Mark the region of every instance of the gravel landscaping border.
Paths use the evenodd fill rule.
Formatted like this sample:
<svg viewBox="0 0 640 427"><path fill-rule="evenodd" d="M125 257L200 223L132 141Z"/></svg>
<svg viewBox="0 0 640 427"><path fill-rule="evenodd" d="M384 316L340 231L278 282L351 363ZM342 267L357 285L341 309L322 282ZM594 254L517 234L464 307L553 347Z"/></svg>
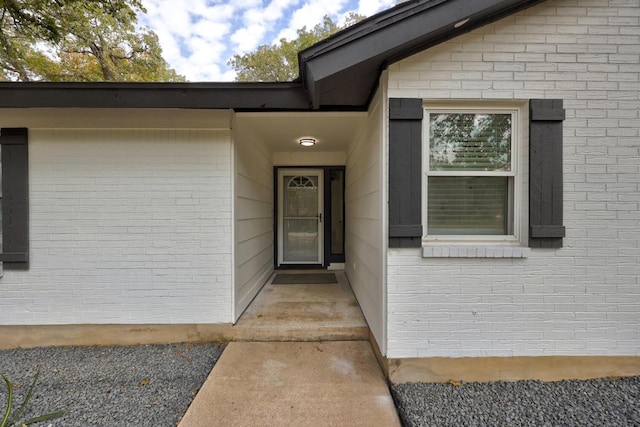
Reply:
<svg viewBox="0 0 640 427"><path fill-rule="evenodd" d="M120 347L53 347L28 349L0 350L0 369L14 384L14 405L19 405L38 370L40 377L30 404L21 420L57 410L66 410L65 416L36 425L56 427L93 426L97 427L140 426L176 426L225 348L223 343L207 344L181 344ZM421 383L391 384L391 392L405 427L434 426L640 426L640 377L551 382L532 381L447 384ZM4 412L7 397L5 385L0 383L0 412Z"/></svg>
<svg viewBox="0 0 640 427"><path fill-rule="evenodd" d="M35 425L53 426L95 426L99 427L128 426L176 426L225 348L225 344L215 343L211 344L181 344L120 347L58 347L6 350L0 351L0 371L6 375L14 385L14 401L15 409L21 402L39 368L40 377L28 407L21 420L59 410L65 410L66 414L59 418ZM2 380L0 387L0 412L4 413L7 397L6 388Z"/></svg>
<svg viewBox="0 0 640 427"><path fill-rule="evenodd" d="M444 384L422 383L392 384L390 389L405 427L430 426L611 426L640 426L640 377L629 378L550 382L530 381L479 383L453 383Z"/></svg>

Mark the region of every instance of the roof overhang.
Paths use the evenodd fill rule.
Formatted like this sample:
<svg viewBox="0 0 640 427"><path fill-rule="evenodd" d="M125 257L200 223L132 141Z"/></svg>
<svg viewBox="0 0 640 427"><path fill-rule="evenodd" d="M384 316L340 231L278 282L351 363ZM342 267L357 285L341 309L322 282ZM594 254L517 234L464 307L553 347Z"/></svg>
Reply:
<svg viewBox="0 0 640 427"><path fill-rule="evenodd" d="M299 53L300 81L285 83L26 83L0 82L0 108L139 108L232 109L238 111L361 111L366 110L377 88L381 72L390 64L479 27L539 3L545 0L410 0L373 16L330 37Z"/></svg>
<svg viewBox="0 0 640 427"><path fill-rule="evenodd" d="M414 0L403 3L369 18L299 53L301 78L309 94L313 108L321 108L325 106L360 106L368 104L376 89L381 72L390 64L474 29L539 3L544 0Z"/></svg>
<svg viewBox="0 0 640 427"><path fill-rule="evenodd" d="M107 82L89 83L0 82L0 108L136 108L231 109L243 111L309 110L309 103L306 92L300 83L113 83Z"/></svg>

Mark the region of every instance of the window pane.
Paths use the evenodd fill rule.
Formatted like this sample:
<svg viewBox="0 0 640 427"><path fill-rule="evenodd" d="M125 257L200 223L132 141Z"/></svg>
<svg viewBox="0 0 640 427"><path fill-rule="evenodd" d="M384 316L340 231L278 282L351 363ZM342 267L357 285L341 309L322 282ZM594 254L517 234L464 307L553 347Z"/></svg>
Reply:
<svg viewBox="0 0 640 427"><path fill-rule="evenodd" d="M507 235L509 231L509 177L428 177L428 215L427 234L432 235Z"/></svg>
<svg viewBox="0 0 640 427"><path fill-rule="evenodd" d="M331 254L336 255L342 255L344 252L344 211L343 207L344 203L344 170L332 170L330 175L331 209Z"/></svg>
<svg viewBox="0 0 640 427"><path fill-rule="evenodd" d="M311 262L316 263L319 259L319 244L318 240L319 236L318 219L315 218L311 219L286 219L283 223L284 228L283 253L283 260L286 262Z"/></svg>
<svg viewBox="0 0 640 427"><path fill-rule="evenodd" d="M439 113L429 113L430 158L429 162L430 170L435 171L449 170L454 171L511 171L511 152L512 114Z"/></svg>
<svg viewBox="0 0 640 427"><path fill-rule="evenodd" d="M305 176L284 176L284 181L286 185L284 193L284 217L317 217L318 213L318 176L313 176L309 177Z"/></svg>

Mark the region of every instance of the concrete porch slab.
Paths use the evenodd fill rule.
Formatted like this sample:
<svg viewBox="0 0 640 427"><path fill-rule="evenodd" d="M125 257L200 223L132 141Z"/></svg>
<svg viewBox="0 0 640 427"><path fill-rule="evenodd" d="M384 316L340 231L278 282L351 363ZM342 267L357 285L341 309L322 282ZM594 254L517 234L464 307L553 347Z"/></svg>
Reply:
<svg viewBox="0 0 640 427"><path fill-rule="evenodd" d="M338 342L230 342L179 425L179 427L241 426L377 426L392 427L401 425L385 379L368 342L362 341L342 341Z"/></svg>
<svg viewBox="0 0 640 427"><path fill-rule="evenodd" d="M317 341L340 340L367 340L369 336L368 326L349 284L347 277L343 271L334 271L338 283L320 284L272 284L274 274L251 303L234 327L234 341ZM284 272L279 270L279 274L315 273L327 271L305 270L291 270Z"/></svg>

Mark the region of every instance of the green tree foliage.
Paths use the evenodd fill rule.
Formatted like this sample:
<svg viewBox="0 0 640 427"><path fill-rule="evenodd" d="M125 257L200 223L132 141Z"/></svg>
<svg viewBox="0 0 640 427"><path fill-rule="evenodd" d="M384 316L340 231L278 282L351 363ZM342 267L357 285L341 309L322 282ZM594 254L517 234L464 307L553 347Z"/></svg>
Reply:
<svg viewBox="0 0 640 427"><path fill-rule="evenodd" d="M259 46L256 51L242 55L236 55L227 63L237 72L236 81L244 81L277 82L295 80L298 76L298 52L307 48L321 40L364 19L363 16L352 13L347 18L346 23L342 26L337 25L330 17L325 15L322 22L309 30L305 26L297 31L297 38L293 40L281 39L276 44Z"/></svg>
<svg viewBox="0 0 640 427"><path fill-rule="evenodd" d="M431 113L429 127L430 151L430 166L432 170L459 170L474 171L511 170L511 146L512 118L510 114L439 113Z"/></svg>
<svg viewBox="0 0 640 427"><path fill-rule="evenodd" d="M145 11L139 0L0 0L0 79L22 81L185 81L164 61L157 36L152 30L137 28L137 13Z"/></svg>

